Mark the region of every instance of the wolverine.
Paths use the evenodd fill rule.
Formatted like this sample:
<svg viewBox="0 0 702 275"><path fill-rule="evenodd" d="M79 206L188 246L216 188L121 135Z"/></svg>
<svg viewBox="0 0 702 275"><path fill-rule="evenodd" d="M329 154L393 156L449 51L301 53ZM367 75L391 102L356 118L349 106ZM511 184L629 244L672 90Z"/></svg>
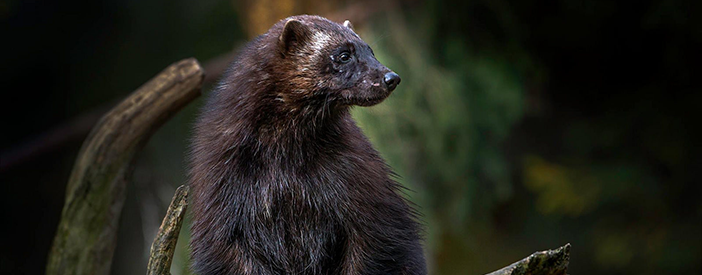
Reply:
<svg viewBox="0 0 702 275"><path fill-rule="evenodd" d="M400 77L377 60L372 50L354 31L349 21L339 24L318 16L303 15L286 18L249 43L241 50L207 100L197 120L191 146L189 180L193 191L191 241L192 269L199 274L427 274L421 241L421 228L417 213L401 194L403 189L393 178L393 173L352 119L350 109L354 106L372 106L386 99L400 82Z"/></svg>

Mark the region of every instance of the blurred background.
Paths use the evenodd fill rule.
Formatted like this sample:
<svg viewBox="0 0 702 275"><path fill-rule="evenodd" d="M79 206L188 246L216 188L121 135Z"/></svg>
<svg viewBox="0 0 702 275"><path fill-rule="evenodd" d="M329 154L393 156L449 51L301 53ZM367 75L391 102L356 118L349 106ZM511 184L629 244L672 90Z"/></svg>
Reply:
<svg viewBox="0 0 702 275"><path fill-rule="evenodd" d="M483 274L501 268L534 252L572 243L570 274L702 274L702 188L699 181L702 165L696 113L702 100L699 69L702 34L701 1L537 1L480 0L448 1L199 0L123 0L93 1L1 0L0 13L3 54L0 69L2 83L0 151L0 274L42 274L62 207L65 185L78 150L92 125L106 111L168 65L184 58L196 57L208 72L204 96L232 57L230 53L286 16L305 13L322 15L336 21L351 20L359 34L372 46L379 60L402 76L402 84L384 104L353 110L359 125L409 188L408 197L418 204L426 222L426 252L432 274ZM158 130L139 156L121 219L112 274L144 274L150 245L176 187L186 183L184 155L202 96ZM172 274L188 274L187 231L183 228Z"/></svg>

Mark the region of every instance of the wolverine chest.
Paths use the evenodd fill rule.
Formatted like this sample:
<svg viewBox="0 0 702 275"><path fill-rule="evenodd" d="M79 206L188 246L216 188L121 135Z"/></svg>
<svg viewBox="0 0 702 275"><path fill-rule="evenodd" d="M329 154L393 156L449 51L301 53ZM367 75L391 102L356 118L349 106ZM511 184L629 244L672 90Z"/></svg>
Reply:
<svg viewBox="0 0 702 275"><path fill-rule="evenodd" d="M243 184L240 188L244 189L240 194L250 197L255 206L251 210L255 213L248 213L253 215L258 219L270 223L282 220L289 224L309 224L332 220L343 220L349 200L349 187L353 185L353 178L347 177L342 173L337 173L315 169L310 169L302 171L288 171L278 168L271 168L265 177L260 177Z"/></svg>
<svg viewBox="0 0 702 275"><path fill-rule="evenodd" d="M237 223L234 227L242 230L233 230L232 238L234 242L242 244L233 247L241 247L249 250L266 262L275 263L271 266L286 267L285 270L296 270L302 274L306 267L325 268L333 268L329 265L338 264L343 254L346 236L345 220L348 216L344 214L347 198L339 195L333 186L342 184L338 178L328 178L311 177L312 173L305 177L293 174L279 173L245 183L240 186L249 191L240 193L248 197L250 204L243 207L239 213L246 213L244 217L237 218Z"/></svg>

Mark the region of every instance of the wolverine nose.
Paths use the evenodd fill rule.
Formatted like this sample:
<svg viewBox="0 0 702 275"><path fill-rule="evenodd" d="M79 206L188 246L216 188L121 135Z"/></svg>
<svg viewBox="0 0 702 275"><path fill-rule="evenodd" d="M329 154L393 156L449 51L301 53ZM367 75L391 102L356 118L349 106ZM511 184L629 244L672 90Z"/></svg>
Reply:
<svg viewBox="0 0 702 275"><path fill-rule="evenodd" d="M384 75L384 79L383 79L389 91L393 91L401 81L401 79L399 75L393 72L389 72Z"/></svg>

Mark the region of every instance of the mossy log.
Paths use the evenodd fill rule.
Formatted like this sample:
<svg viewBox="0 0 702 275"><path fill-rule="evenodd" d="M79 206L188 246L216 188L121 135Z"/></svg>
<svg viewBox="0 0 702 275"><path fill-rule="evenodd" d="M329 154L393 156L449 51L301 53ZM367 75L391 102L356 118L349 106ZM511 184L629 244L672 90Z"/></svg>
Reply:
<svg viewBox="0 0 702 275"><path fill-rule="evenodd" d="M125 195L125 185L131 175L134 156L148 140L152 133L171 117L199 95L205 73L196 59L186 59L170 66L139 88L100 119L91 131L79 153L67 185L65 201L57 231L48 258L46 274L50 275L67 274L109 274L116 241L116 233Z"/></svg>

